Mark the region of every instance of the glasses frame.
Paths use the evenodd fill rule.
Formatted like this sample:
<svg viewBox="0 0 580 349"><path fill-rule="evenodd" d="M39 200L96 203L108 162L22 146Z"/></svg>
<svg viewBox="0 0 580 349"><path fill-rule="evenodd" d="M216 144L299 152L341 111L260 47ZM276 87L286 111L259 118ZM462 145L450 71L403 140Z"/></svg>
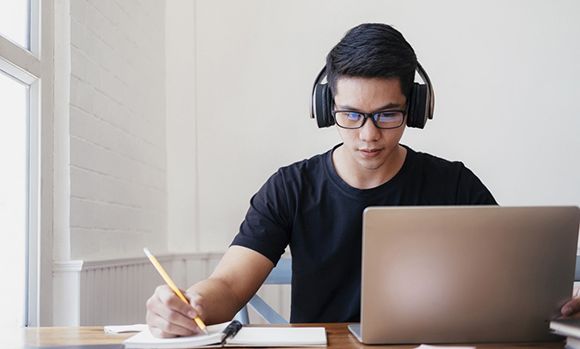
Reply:
<svg viewBox="0 0 580 349"><path fill-rule="evenodd" d="M394 129L399 128L404 125L407 118L407 110L402 110L396 109L398 110L383 110L370 113L366 113L358 111L350 110L334 110L330 113L333 117L335 124L339 127L345 129L358 129L363 127L366 123L367 119L371 119L375 127L379 129ZM355 113L359 114L363 116L363 121L361 125L357 127L346 127L339 124L336 119L336 113L340 112L344 112ZM375 117L379 114L384 113L393 113L395 112L399 112L403 114L403 117L400 124L398 126L390 127L382 127L378 125Z"/></svg>

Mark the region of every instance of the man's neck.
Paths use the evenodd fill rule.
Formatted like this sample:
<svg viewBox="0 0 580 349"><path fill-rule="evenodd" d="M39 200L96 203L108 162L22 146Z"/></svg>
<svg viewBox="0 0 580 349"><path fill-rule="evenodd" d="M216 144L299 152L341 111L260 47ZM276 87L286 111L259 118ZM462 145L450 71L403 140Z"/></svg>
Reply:
<svg viewBox="0 0 580 349"><path fill-rule="evenodd" d="M337 148L333 153L332 159L336 171L339 177L352 187L359 189L369 189L377 187L389 181L399 172L403 165L407 154L407 149L400 145L386 158L384 163L379 168L373 169L365 168L348 155L343 146Z"/></svg>

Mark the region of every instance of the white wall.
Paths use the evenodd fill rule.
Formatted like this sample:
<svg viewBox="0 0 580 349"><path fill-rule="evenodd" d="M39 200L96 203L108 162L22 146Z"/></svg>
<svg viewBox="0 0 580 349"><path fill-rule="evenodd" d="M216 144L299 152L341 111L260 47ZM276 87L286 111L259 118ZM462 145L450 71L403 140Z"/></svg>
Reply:
<svg viewBox="0 0 580 349"><path fill-rule="evenodd" d="M165 50L166 56L166 117L167 149L167 215L168 249L174 252L188 252L198 250L197 227L197 174L196 169L197 135L195 112L196 65L195 36L195 2L190 0L172 0L166 2Z"/></svg>
<svg viewBox="0 0 580 349"><path fill-rule="evenodd" d="M56 80L65 75L64 84L70 84L70 94L62 97L67 105L64 113L55 118L68 118L67 122L59 122L61 128L56 132L62 137L68 137L68 144L56 154L65 160L57 171L66 178L55 191L65 194L65 199L57 203L58 230L55 234L56 260L79 259L103 259L142 255L141 248L146 245L160 252L166 250L166 161L165 108L165 56L164 47L165 3L160 1L70 0L70 11L70 31L64 35L70 37L70 44L64 41L59 48L71 65L62 67Z"/></svg>
<svg viewBox="0 0 580 349"><path fill-rule="evenodd" d="M197 77L195 93L197 125L198 207L181 208L186 212L198 212L198 250L224 250L238 229L247 209L250 197L277 168L327 150L340 140L334 129L319 130L307 116L312 81L323 64L326 54L350 27L363 22L386 22L398 27L412 45L434 84L437 96L435 119L423 130L407 130L403 143L451 160L462 160L483 180L502 205L580 204L580 164L578 160L580 120L576 105L580 97L580 64L580 24L577 20L580 4L575 1L436 1L319 1L301 0L285 1L251 0L243 1L197 0L195 15L195 33L183 32L183 41L195 40ZM196 162L195 153L191 153L186 162Z"/></svg>

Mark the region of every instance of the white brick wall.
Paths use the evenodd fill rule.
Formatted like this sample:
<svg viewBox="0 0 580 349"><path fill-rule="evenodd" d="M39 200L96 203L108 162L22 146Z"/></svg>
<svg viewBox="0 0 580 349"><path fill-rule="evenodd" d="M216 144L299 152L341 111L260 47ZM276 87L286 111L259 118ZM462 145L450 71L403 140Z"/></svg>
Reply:
<svg viewBox="0 0 580 349"><path fill-rule="evenodd" d="M128 256L140 256L142 247L148 246L161 253L166 250L166 199L165 80L165 54L164 50L165 2L154 0L70 0L71 37L70 106L70 215L71 257L77 259L121 258Z"/></svg>

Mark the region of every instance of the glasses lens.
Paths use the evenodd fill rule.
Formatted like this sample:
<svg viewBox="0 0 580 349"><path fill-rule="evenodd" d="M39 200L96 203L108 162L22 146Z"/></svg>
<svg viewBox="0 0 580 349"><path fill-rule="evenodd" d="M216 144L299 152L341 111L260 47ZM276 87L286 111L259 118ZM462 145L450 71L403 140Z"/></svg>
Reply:
<svg viewBox="0 0 580 349"><path fill-rule="evenodd" d="M346 111L335 112L335 120L338 125L345 128L358 128L363 124L364 120L364 115L356 112Z"/></svg>
<svg viewBox="0 0 580 349"><path fill-rule="evenodd" d="M403 123L404 117L404 113L399 111L389 111L387 112L380 112L373 115L373 118L377 127L387 129L400 127Z"/></svg>

